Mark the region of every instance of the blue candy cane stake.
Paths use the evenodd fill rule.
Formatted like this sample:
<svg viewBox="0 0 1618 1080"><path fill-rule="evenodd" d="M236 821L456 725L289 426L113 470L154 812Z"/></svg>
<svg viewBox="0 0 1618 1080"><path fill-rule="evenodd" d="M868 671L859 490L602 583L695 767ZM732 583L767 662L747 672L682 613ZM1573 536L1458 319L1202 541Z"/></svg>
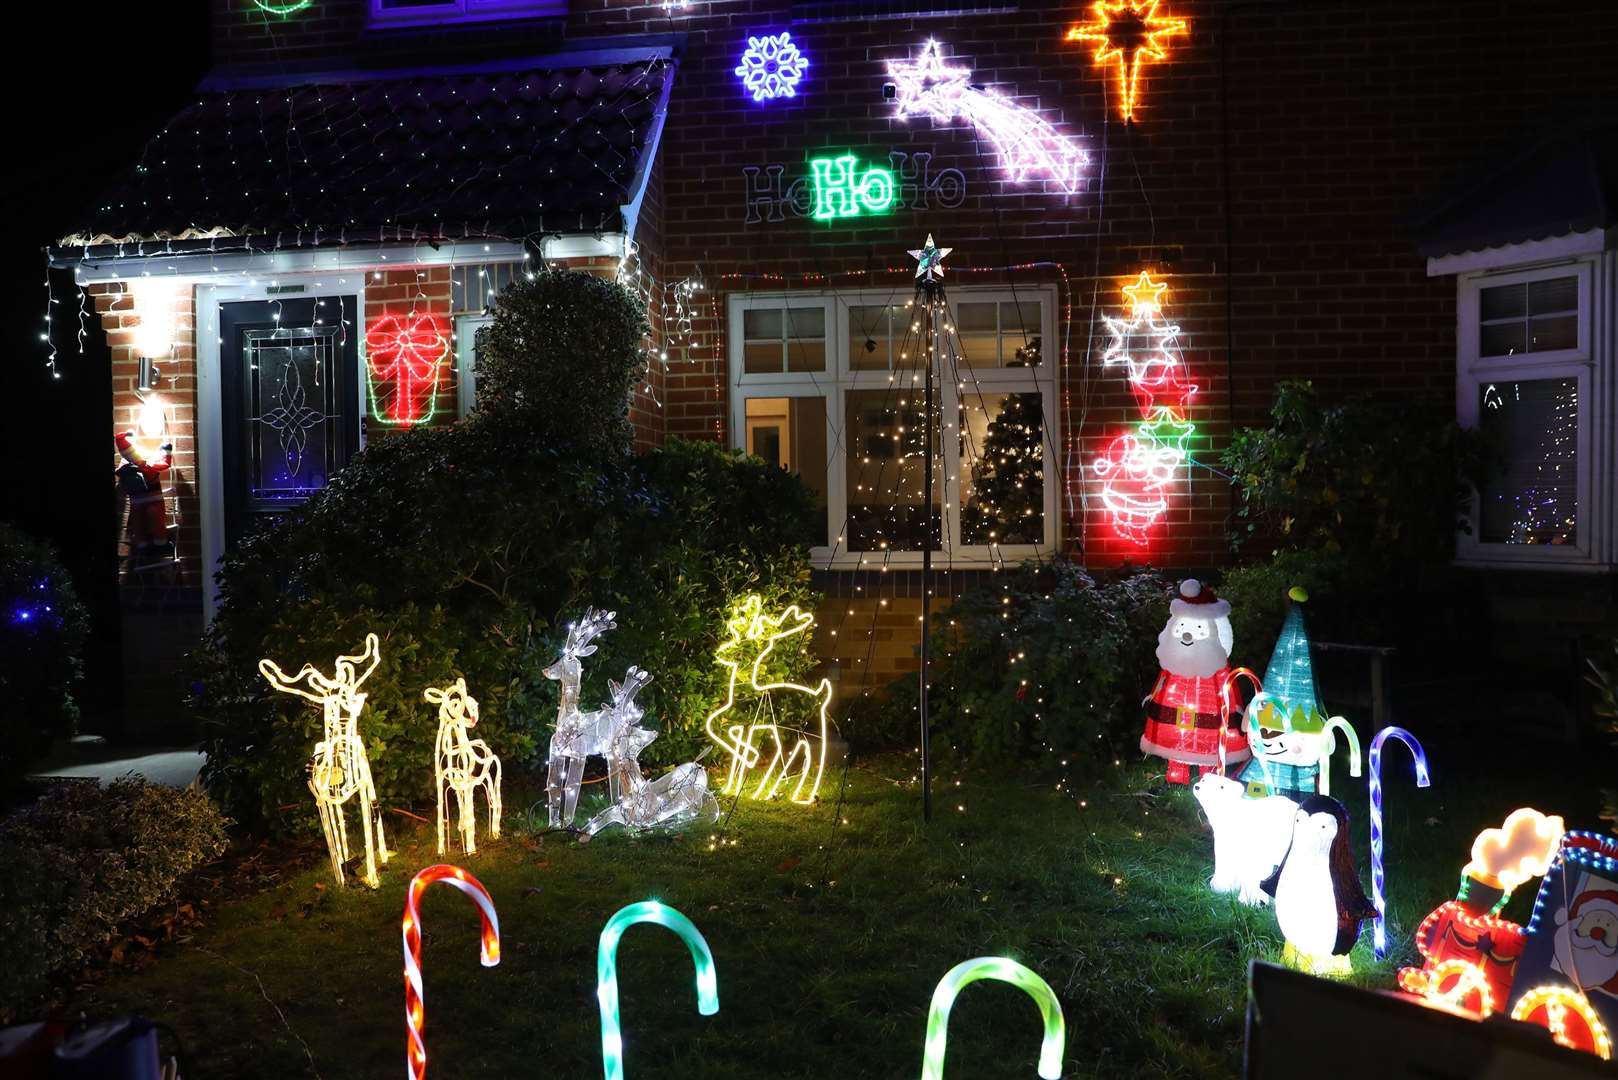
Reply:
<svg viewBox="0 0 1618 1080"><path fill-rule="evenodd" d="M1382 745L1391 736L1406 744L1413 756L1417 787L1428 788L1431 782L1424 751L1419 741L1408 730L1395 726L1388 726L1377 732L1371 743L1369 754L1370 839L1372 867L1373 901L1376 912L1373 937L1375 957L1380 960L1387 955L1384 853L1381 771Z"/></svg>
<svg viewBox="0 0 1618 1080"><path fill-rule="evenodd" d="M604 1077L608 1080L624 1080L623 1043L620 1024L616 956L619 941L627 928L638 923L649 922L664 926L679 936L690 951L695 967L699 1014L714 1015L719 1011L716 970L711 952L703 936L685 915L655 900L628 905L611 917L603 929L598 946L598 985L597 992L601 1023Z"/></svg>

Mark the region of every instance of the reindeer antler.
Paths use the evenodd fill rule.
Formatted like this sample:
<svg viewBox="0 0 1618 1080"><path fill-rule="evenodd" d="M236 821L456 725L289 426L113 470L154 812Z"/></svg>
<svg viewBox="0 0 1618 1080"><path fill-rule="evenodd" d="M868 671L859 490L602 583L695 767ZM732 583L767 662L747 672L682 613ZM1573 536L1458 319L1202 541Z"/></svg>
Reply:
<svg viewBox="0 0 1618 1080"><path fill-rule="evenodd" d="M564 655L579 657L591 655L595 650L589 643L603 632L616 628L615 618L616 612L587 608L581 621L569 624L566 642L563 649Z"/></svg>
<svg viewBox="0 0 1618 1080"><path fill-rule="evenodd" d="M355 691L374 671L380 662L379 641L377 633L372 632L367 634L362 652L358 656L341 655L337 658L334 682Z"/></svg>
<svg viewBox="0 0 1618 1080"><path fill-rule="evenodd" d="M333 683L310 664L306 664L293 676L289 676L272 660L265 658L259 661L258 668L262 676L269 682L273 689L302 697L318 705L323 704L329 690ZM307 684L306 689L299 684Z"/></svg>
<svg viewBox="0 0 1618 1080"><path fill-rule="evenodd" d="M623 684L609 679L609 687L612 704L615 709L622 709L631 702L641 689L651 682L653 678L650 673L636 666L631 666L627 671Z"/></svg>

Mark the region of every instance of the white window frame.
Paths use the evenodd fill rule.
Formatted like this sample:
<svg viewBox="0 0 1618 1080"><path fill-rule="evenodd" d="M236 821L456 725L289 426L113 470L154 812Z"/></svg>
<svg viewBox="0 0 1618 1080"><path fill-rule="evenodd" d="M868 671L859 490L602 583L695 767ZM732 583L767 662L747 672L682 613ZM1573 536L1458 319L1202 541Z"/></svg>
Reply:
<svg viewBox="0 0 1618 1080"><path fill-rule="evenodd" d="M433 3L401 8L387 8L382 0L369 0L369 26L376 28L389 28L521 18L534 18L566 15L567 0L443 0Z"/></svg>
<svg viewBox="0 0 1618 1080"><path fill-rule="evenodd" d="M457 394L457 419L465 420L474 407L476 398L475 341L477 330L493 322L493 317L485 314L460 314L453 317Z"/></svg>
<svg viewBox="0 0 1618 1080"><path fill-rule="evenodd" d="M1061 526L1058 492L1061 482L1056 447L1060 445L1058 396L1060 388L1056 288L1044 287L961 287L950 292L952 312L963 302L1040 302L1042 362L1038 368L985 367L962 370L964 394L946 376L935 383L944 424L944 544L933 552L933 565L942 568L985 567L1053 554L1060 544ZM812 545L809 556L819 566L831 569L920 567L922 551L849 551L840 539L849 514L844 434L847 428L845 390L888 390L891 370L855 370L850 366L851 307L903 305L914 297L908 287L897 291L864 290L736 294L729 298L728 323L729 385L731 445L746 450L745 401L751 397L824 397L827 422L827 528L835 543ZM969 405L974 394L1039 391L1046 433L1043 450L1044 537L1040 544L961 545L960 448L952 420L963 400ZM744 371L744 313L751 309L820 308L825 314L826 370L818 372L776 372L749 374ZM916 393L922 392L918 372Z"/></svg>
<svg viewBox="0 0 1618 1080"><path fill-rule="evenodd" d="M1611 253L1463 273L1458 277L1456 397L1457 420L1464 428L1478 427L1480 391L1491 383L1564 378L1576 379L1578 397L1576 542L1568 545L1487 543L1480 538L1481 494L1474 489L1469 513L1470 530L1457 536L1457 562L1490 567L1601 569L1612 562L1609 488L1618 478L1610 461L1613 435L1611 326L1611 304L1597 302L1611 287ZM1501 356L1480 356L1480 296L1483 289L1570 276L1577 277L1578 312L1577 341L1575 348Z"/></svg>

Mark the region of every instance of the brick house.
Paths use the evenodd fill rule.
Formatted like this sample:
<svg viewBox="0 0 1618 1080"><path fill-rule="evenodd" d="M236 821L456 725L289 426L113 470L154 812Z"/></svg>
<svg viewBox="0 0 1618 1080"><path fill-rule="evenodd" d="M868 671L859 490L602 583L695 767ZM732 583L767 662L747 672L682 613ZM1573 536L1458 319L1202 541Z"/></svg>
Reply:
<svg viewBox="0 0 1618 1080"><path fill-rule="evenodd" d="M864 679L885 679L912 662L921 522L904 437L912 258L928 233L954 250L945 265L963 360L939 390L964 431L946 442L939 529L947 592L1011 559L1065 551L1095 565L1213 566L1225 559L1230 489L1211 471L1180 467L1142 536L1123 531L1092 466L1141 415L1121 366L1104 364L1109 317L1127 314L1122 287L1151 272L1194 395L1183 450L1213 461L1234 426L1263 421L1277 380L1307 376L1326 389L1452 400L1462 422L1489 424L1504 439L1513 469L1484 499L1461 560L1488 569L1495 608L1514 619L1593 621L1610 609L1618 546L1618 254L1618 137L1606 101L1618 91L1618 8L1591 1L1535 11L1504 3L1159 1L1164 57L1141 64L1127 123L1118 68L1066 33L1100 16L1069 0L214 0L212 73L77 231L51 249L87 290L115 351L113 432L167 426L173 551L124 571L127 667L164 681L212 607L208 567L254 517L303 498L364 444L408 423L453 423L472 403L473 336L491 292L539 260L624 276L645 293L656 339L632 419L645 445L673 436L720 439L798 471L826 505L825 612L825 652ZM1020 513L989 541L966 447L1014 412L1034 438ZM907 111L933 40L944 89ZM775 52L786 32L806 65ZM1127 11L1108 29L1127 44Z"/></svg>

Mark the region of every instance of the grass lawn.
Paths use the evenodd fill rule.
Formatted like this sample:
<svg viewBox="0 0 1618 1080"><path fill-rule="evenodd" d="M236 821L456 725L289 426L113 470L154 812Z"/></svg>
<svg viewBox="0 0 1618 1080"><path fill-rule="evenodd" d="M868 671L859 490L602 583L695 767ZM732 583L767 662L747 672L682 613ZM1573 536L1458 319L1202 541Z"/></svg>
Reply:
<svg viewBox="0 0 1618 1080"><path fill-rule="evenodd" d="M849 771L842 820L834 823L835 772L822 806L739 803L715 845L707 831L686 837L606 835L591 843L529 831L513 784L506 837L462 862L491 889L500 913L504 959L496 969L478 966L476 912L454 889L431 888L424 899L426 1041L435 1076L597 1076L602 1066L594 984L596 939L605 920L623 904L656 897L687 913L707 937L716 959L722 1008L716 1017L698 1016L689 959L675 936L654 926L631 929L618 953L628 1071L655 1078L902 1077L918 1075L930 992L948 967L973 955L1006 954L1031 966L1059 992L1068 1025L1066 1076L1233 1076L1240 1070L1247 961L1280 956L1274 916L1207 892L1212 843L1189 791L1154 784L1150 767L1127 760L1110 779L1075 796L1001 775L971 773L939 781L936 822L924 827L908 758L870 758ZM219 906L190 941L164 947L155 963L80 992L72 1007L98 1013L124 1008L171 1023L187 1041L197 1075L363 1077L399 1075L404 1048L399 920L407 878L435 858L430 828L390 814L396 855L378 892L332 888L324 855L266 892ZM1357 981L1384 988L1411 954L1409 931L1433 906L1452 896L1473 835L1525 802L1566 816L1571 826L1594 823L1596 782L1429 745L1435 787L1417 791L1402 747L1390 747L1385 773L1393 958L1372 962L1369 923L1354 957ZM1035 1005L1013 988L985 982L968 988L953 1010L948 1075L973 1078L1032 1077L1040 1031ZM1367 891L1365 783L1339 774L1337 792L1350 806ZM1506 914L1525 919L1532 890L1523 890Z"/></svg>

